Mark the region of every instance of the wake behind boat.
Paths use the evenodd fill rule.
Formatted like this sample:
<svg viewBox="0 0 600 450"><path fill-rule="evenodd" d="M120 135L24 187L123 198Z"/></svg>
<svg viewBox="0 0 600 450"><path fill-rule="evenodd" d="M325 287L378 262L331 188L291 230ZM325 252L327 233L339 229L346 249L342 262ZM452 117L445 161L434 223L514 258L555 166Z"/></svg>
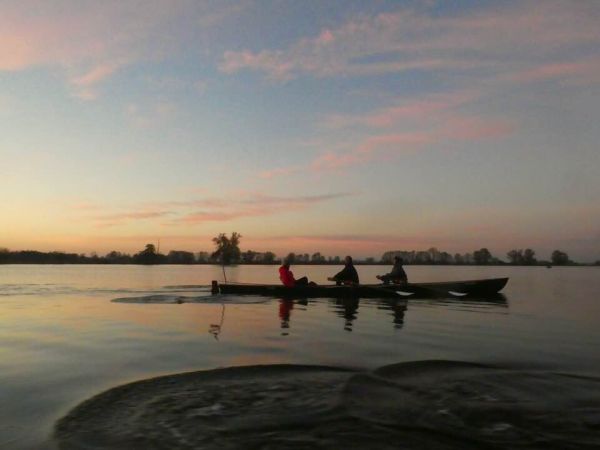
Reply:
<svg viewBox="0 0 600 450"><path fill-rule="evenodd" d="M419 297L450 297L492 295L498 293L508 283L508 278L487 279L446 282L391 284L350 285L304 285L289 287L279 284L226 283L212 282L212 293L247 295L257 295L275 297L300 298L346 298L351 297L374 298L397 298L402 296Z"/></svg>

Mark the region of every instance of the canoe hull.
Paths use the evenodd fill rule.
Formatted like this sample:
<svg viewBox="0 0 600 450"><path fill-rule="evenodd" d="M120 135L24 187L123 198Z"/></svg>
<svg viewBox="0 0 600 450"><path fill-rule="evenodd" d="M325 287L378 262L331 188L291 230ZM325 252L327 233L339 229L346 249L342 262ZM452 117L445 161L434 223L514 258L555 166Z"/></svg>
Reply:
<svg viewBox="0 0 600 450"><path fill-rule="evenodd" d="M496 294L507 284L508 278L488 279L447 282L421 283L411 283L400 285L389 284L389 285L380 284L352 286L343 286L327 285L286 287L282 285L219 283L214 282L215 291L224 294L249 295L256 295L273 297L296 298L350 298L354 297L371 298L397 298L402 296L419 297L479 296Z"/></svg>
<svg viewBox="0 0 600 450"><path fill-rule="evenodd" d="M281 285L239 284L218 284L220 294L255 295L284 298L315 298L319 297L328 298L354 298L358 297L367 298L397 298L400 296L394 290L388 289L384 289L380 286L375 287L367 286L302 286L288 287Z"/></svg>
<svg viewBox="0 0 600 450"><path fill-rule="evenodd" d="M405 285L398 285L394 284L384 285L369 285L372 286L377 286L384 289L409 293L415 296L428 296L467 295L472 296L496 294L504 288L508 282L508 278L495 278L491 279L486 279L444 282L418 283L409 283Z"/></svg>

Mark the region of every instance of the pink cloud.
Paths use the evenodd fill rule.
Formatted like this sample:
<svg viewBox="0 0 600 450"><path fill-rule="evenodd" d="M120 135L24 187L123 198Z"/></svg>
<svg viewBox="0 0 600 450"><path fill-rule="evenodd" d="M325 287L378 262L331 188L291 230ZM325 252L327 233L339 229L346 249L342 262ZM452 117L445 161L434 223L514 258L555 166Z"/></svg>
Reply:
<svg viewBox="0 0 600 450"><path fill-rule="evenodd" d="M548 0L543 2L529 1L502 4L487 8L476 8L457 15L445 16L430 14L427 8L407 9L371 16L364 15L350 19L341 25L321 30L316 36L301 39L284 50L225 52L221 66L223 72L232 73L245 69L264 72L271 79L284 80L303 75L322 77L346 75L367 75L403 72L409 70L457 70L463 72L478 68L477 79L487 76L480 69L486 69L489 77L494 78L503 72L508 73L525 64L534 67L542 60L555 59L566 51L578 48L589 54L600 44L600 34L597 19L600 7L596 2L565 2Z"/></svg>
<svg viewBox="0 0 600 450"><path fill-rule="evenodd" d="M144 204L132 205L128 211L116 211L94 204L86 203L69 206L69 210L82 214L79 220L90 221L98 227L112 227L142 221L151 221L167 218L170 220L162 225L167 226L197 224L209 222L226 222L237 219L252 217L260 217L305 210L314 205L334 201L355 194L347 193L342 193L296 196L279 196L269 195L258 192L242 191L225 196L199 199L158 202L154 204Z"/></svg>
<svg viewBox="0 0 600 450"><path fill-rule="evenodd" d="M230 74L234 73L242 69L247 68L258 70L264 70L268 73L270 78L281 81L289 79L293 68L292 64L281 59L277 55L270 52L262 52L255 54L249 51L237 52L233 52L227 51L224 55L222 63L219 65L219 69L224 72Z"/></svg>
<svg viewBox="0 0 600 450"><path fill-rule="evenodd" d="M86 73L77 77L73 77L70 81L75 90L74 94L83 100L93 100L97 98L97 93L95 89L96 85L108 78L117 71L121 64L114 62L116 63L105 63L94 67Z"/></svg>
<svg viewBox="0 0 600 450"><path fill-rule="evenodd" d="M107 78L115 72L118 68L119 64L114 63L110 64L103 64L95 67L86 73L76 78L72 79L72 83L78 86L89 86L97 83Z"/></svg>
<svg viewBox="0 0 600 450"><path fill-rule="evenodd" d="M330 30L326 29L324 29L319 36L316 41L321 44L324 45L331 43L334 39L334 35Z"/></svg>
<svg viewBox="0 0 600 450"><path fill-rule="evenodd" d="M24 0L19 2L3 2L0 18L0 71L16 71L38 66L62 70L74 90L74 94L84 99L93 99L97 95L93 87L110 77L119 67L141 61L161 59L179 43L176 37L179 31L176 18L185 17L206 28L216 26L228 17L239 13L242 7L216 4L201 4L184 0L147 0L141 9L138 2L88 2L84 4L76 1L48 2L41 0Z"/></svg>
<svg viewBox="0 0 600 450"><path fill-rule="evenodd" d="M537 66L523 71L512 74L508 77L510 80L523 83L554 79L564 80L568 82L573 82L577 84L600 83L600 59L584 60L569 62L558 62L543 64Z"/></svg>
<svg viewBox="0 0 600 450"><path fill-rule="evenodd" d="M460 141L465 141L500 138L510 135L515 131L515 125L511 122L507 120L495 119L497 120L471 117L462 117L458 116L449 118L438 133L440 139L448 139Z"/></svg>
<svg viewBox="0 0 600 450"><path fill-rule="evenodd" d="M352 166L365 164L376 161L383 161L424 150L427 146L442 141L468 141L503 138L515 132L515 126L511 121L500 119L487 119L456 115L442 119L439 124L430 131L388 134L370 136L348 151L344 152L335 152L327 151L316 157L304 170L323 171L338 170Z"/></svg>
<svg viewBox="0 0 600 450"><path fill-rule="evenodd" d="M142 220L161 218L173 213L170 211L133 211L129 212L117 213L98 215L93 218L93 219L97 226L102 227L111 227Z"/></svg>
<svg viewBox="0 0 600 450"><path fill-rule="evenodd" d="M267 170L261 171L258 176L264 179L272 179L278 177L290 175L302 170L302 168L298 166L292 167L284 167Z"/></svg>
<svg viewBox="0 0 600 450"><path fill-rule="evenodd" d="M264 178L271 178L306 171L314 172L335 171L351 167L379 161L384 161L404 155L409 155L424 150L430 145L443 141L470 141L498 139L514 134L516 128L515 124L505 119L474 117L456 114L444 114L435 118L429 130L375 135L368 136L360 143L351 147L345 151L324 151L305 166L297 166L286 168L279 168L263 172L269 174ZM432 110L445 111L448 105L440 106L441 105L415 109L417 110ZM366 123L370 123L372 115L365 118L353 118L357 120L362 120Z"/></svg>
<svg viewBox="0 0 600 450"><path fill-rule="evenodd" d="M431 136L423 133L402 133L400 134L385 135L373 136L368 138L349 152L345 153L339 153L327 152L319 156L311 162L310 168L317 171L328 170L335 170L354 165L366 163L379 159L383 159L391 155L396 156L417 151L427 144L431 142Z"/></svg>
<svg viewBox="0 0 600 450"><path fill-rule="evenodd" d="M239 198L233 198L229 200L223 205L217 206L209 210L187 214L179 218L173 219L172 224L200 224L206 222L219 222L228 221L241 218L269 216L275 214L279 214L304 210L313 205L331 201L352 195L350 193L343 193L289 197L275 196L249 192L240 194Z"/></svg>
<svg viewBox="0 0 600 450"><path fill-rule="evenodd" d="M339 128L350 127L358 125L380 128L386 128L398 125L400 121L410 120L415 121L431 120L439 118L441 114L473 101L478 98L481 94L475 90L464 90L455 92L429 95L422 99L399 100L395 101L396 105L385 107L363 115L333 115L326 118L323 122L325 126L333 128Z"/></svg>
<svg viewBox="0 0 600 450"><path fill-rule="evenodd" d="M400 116L423 116L420 121L426 123L420 125L421 131L369 135L359 143L341 151L324 151L305 166L283 167L263 172L270 179L280 176L307 171L313 172L334 171L378 161L384 161L425 150L429 146L439 142L456 141L472 141L498 139L514 134L516 127L513 122L500 118L486 118L469 116L452 111L453 107L467 101L472 94L454 97L453 101L435 102L425 101L412 103L399 114L397 110L388 108L381 112L344 118L337 116L337 126L351 122L368 124L376 128L385 123L386 128L396 124ZM380 121L373 118L386 118Z"/></svg>

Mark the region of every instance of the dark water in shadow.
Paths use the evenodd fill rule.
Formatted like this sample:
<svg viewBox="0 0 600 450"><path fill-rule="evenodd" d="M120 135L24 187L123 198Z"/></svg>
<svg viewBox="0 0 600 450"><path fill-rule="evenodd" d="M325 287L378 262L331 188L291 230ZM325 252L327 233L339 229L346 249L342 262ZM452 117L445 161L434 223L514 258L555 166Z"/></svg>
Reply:
<svg viewBox="0 0 600 450"><path fill-rule="evenodd" d="M600 447L600 379L448 361L423 361L382 367L370 372L346 371L329 367L307 366L255 366L185 374L144 381L113 389L85 402L57 424L56 437L62 449L195 448L218 449L257 448L331 449L346 448L437 448L441 449L512 448L592 449Z"/></svg>

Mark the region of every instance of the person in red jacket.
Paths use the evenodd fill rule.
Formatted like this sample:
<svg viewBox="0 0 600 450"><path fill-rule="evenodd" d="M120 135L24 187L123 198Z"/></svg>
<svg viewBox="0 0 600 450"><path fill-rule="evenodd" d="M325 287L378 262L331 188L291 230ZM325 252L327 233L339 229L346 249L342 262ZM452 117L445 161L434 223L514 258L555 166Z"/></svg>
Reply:
<svg viewBox="0 0 600 450"><path fill-rule="evenodd" d="M288 259L284 260L282 265L279 269L279 274L281 282L287 287L291 287L305 285L309 285L308 278L305 276L299 279L295 279L293 274L290 269L290 263Z"/></svg>

